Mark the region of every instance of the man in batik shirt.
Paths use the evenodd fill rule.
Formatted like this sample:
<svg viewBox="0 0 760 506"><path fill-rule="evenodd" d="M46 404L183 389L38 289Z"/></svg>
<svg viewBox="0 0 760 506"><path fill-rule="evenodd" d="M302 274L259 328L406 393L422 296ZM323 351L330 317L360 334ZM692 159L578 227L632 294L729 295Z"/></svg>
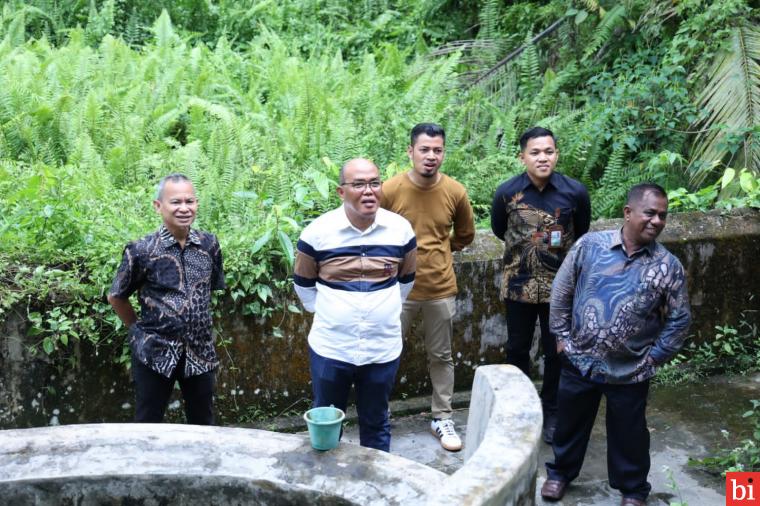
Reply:
<svg viewBox="0 0 760 506"><path fill-rule="evenodd" d="M649 446L650 440L645 414L649 383L657 368L675 356L682 347L691 319L684 269L678 259L655 240L665 226L668 204L664 190L656 184L643 183L630 189L624 212L623 229L588 233L573 246L557 274L552 289L550 322L563 362L558 394L558 422L553 442L554 462L546 464L548 477L540 493L547 500L561 500L568 484L579 475L601 397L605 395L609 482L611 487L621 491L623 506L643 506L651 489L647 477L650 466Z"/></svg>
<svg viewBox="0 0 760 506"><path fill-rule="evenodd" d="M501 298L505 301L508 332L506 363L515 365L528 375L530 370L530 354L537 318L539 322L544 359L544 370L541 396L544 418L543 438L547 443L551 443L556 422L556 395L560 369L555 340L550 332L548 322L551 285L555 274L570 246L590 228L590 204L587 190L580 182L554 171L559 155L554 134L549 130L535 126L520 137L520 159L527 170L500 185L494 196L491 213L491 223L494 234L505 242L501 291Z"/></svg>
<svg viewBox="0 0 760 506"><path fill-rule="evenodd" d="M179 382L184 400L187 422L191 424L210 425L214 423L213 406L214 370L218 364L212 332L211 307L211 290L223 290L225 286L220 247L215 235L191 229L199 204L192 183L185 175L173 174L162 179L158 186L153 208L162 216L163 224L157 231L127 245L123 254L123 258L107 298L117 314L129 331L129 342L132 354L132 371L136 392L136 422L162 422L175 382ZM129 299L134 292L138 293L140 312L139 319Z"/></svg>

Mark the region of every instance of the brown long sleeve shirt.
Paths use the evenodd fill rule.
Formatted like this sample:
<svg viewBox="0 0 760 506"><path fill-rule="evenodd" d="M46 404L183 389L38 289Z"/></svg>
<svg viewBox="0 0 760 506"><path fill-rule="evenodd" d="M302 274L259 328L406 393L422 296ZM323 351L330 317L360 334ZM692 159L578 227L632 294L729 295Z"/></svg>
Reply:
<svg viewBox="0 0 760 506"><path fill-rule="evenodd" d="M472 209L464 186L444 174L435 186L428 188L420 187L412 182L406 172L395 176L383 184L382 207L405 217L412 224L417 240L417 269L414 287L408 298L412 300L434 300L448 297L457 294L456 278L454 273L452 251L459 251L472 242L475 232Z"/></svg>

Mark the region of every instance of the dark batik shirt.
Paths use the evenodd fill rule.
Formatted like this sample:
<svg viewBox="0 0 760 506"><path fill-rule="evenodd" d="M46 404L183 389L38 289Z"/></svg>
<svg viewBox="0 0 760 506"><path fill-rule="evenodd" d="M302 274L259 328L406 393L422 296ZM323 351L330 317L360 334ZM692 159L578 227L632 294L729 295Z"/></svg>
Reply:
<svg viewBox="0 0 760 506"><path fill-rule="evenodd" d="M590 223L590 200L585 186L576 180L554 172L542 191L535 187L527 174L524 172L499 185L494 197L491 212L491 225L494 234L505 242L500 295L502 299L527 303L549 303L552 280L572 243L588 231ZM560 244L550 247L551 230L561 227Z"/></svg>
<svg viewBox="0 0 760 506"><path fill-rule="evenodd" d="M110 290L110 295L126 299L137 290L141 316L129 330L129 341L133 354L139 361L160 374L170 378L182 355L186 354L184 376L194 376L213 370L218 364L213 340L210 300L211 290L223 290L225 286L220 246L214 235L191 229L184 250L163 225L158 231L127 245L123 254L123 259Z"/></svg>
<svg viewBox="0 0 760 506"><path fill-rule="evenodd" d="M656 366L666 363L682 348L691 319L684 269L680 261L656 241L629 255L625 252L619 229L587 234L572 247L554 280L550 310L550 328L564 348L565 355L584 376L595 382L625 384L641 382L656 374Z"/></svg>

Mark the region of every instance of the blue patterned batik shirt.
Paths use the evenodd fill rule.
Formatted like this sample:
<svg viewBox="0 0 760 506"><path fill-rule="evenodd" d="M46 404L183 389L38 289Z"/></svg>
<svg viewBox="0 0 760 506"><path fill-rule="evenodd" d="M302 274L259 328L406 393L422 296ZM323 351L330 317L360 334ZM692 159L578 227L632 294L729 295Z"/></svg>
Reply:
<svg viewBox="0 0 760 506"><path fill-rule="evenodd" d="M596 382L623 384L642 382L653 376L657 367L671 359L682 348L691 319L684 269L678 259L656 241L629 255L624 249L620 229L586 234L572 247L555 277L551 297L550 326L567 358L585 377Z"/></svg>

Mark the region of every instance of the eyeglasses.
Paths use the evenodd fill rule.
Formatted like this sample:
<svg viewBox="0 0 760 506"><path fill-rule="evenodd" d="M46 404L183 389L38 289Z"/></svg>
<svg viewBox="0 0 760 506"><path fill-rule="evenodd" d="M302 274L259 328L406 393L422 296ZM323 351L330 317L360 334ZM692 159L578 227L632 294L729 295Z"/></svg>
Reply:
<svg viewBox="0 0 760 506"><path fill-rule="evenodd" d="M354 191L362 191L368 187L372 190L377 190L381 188L382 184L381 180L372 180L367 182L361 181L355 181L342 183L341 186L349 185Z"/></svg>

